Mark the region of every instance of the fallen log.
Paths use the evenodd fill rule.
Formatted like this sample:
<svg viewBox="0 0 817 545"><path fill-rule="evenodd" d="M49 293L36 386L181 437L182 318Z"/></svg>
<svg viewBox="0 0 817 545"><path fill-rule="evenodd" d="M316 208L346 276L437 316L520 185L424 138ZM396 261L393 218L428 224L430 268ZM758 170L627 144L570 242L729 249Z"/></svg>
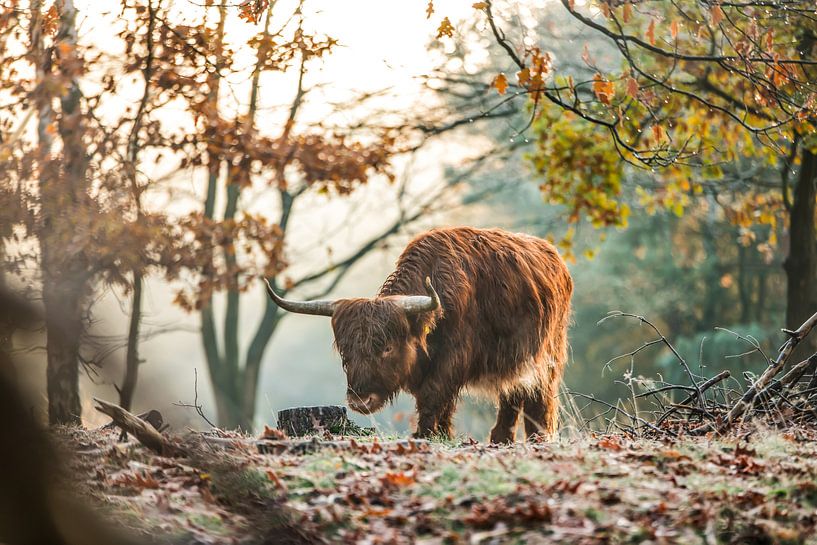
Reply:
<svg viewBox="0 0 817 545"><path fill-rule="evenodd" d="M175 457L187 455L181 447L162 434L151 424L119 406L97 398L92 398L96 404L95 409L111 418L113 423L124 432L130 434L146 447L162 456Z"/></svg>

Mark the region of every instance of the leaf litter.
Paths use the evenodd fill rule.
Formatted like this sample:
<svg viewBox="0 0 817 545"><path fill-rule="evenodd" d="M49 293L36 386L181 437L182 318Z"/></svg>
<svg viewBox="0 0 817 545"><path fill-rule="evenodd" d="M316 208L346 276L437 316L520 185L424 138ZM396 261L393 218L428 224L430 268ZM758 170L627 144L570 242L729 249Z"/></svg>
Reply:
<svg viewBox="0 0 817 545"><path fill-rule="evenodd" d="M334 447L310 449L274 449L262 455L251 438L234 434L217 446L193 438L187 439L188 458L168 458L156 455L135 442L119 443L117 430L62 430L57 438L71 456L72 485L134 532L165 542L240 543L269 542L304 543L614 543L817 543L817 434L804 433L794 437L770 431L753 436L752 442L691 437L670 442L628 438L622 435L588 436L555 442L494 446L467 440L460 444L357 438L327 443ZM263 435L283 443L281 436L267 430Z"/></svg>

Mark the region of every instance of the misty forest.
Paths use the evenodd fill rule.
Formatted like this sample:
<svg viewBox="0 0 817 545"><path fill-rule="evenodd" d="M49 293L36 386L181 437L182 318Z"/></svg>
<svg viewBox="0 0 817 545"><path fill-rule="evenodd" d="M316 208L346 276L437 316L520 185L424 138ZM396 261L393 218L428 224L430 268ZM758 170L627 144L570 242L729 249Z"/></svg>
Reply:
<svg viewBox="0 0 817 545"><path fill-rule="evenodd" d="M303 0L0 0L0 545L342 543L817 544L817 165L817 4L799 0L418 0L410 2Z"/></svg>

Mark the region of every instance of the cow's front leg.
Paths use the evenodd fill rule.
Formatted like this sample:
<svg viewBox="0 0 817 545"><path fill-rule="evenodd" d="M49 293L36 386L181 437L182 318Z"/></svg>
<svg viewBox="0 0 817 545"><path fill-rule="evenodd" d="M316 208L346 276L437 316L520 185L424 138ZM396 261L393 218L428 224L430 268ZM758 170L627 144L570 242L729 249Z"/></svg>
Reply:
<svg viewBox="0 0 817 545"><path fill-rule="evenodd" d="M444 392L423 390L416 395L418 418L417 429L413 436L420 438L427 438L433 436L452 437L452 420L454 411L456 407L457 392Z"/></svg>

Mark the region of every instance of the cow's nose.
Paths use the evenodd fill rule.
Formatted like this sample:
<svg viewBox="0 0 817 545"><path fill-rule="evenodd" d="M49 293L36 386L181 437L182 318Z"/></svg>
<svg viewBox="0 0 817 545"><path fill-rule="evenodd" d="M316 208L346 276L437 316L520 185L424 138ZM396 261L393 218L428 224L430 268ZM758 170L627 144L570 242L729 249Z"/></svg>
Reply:
<svg viewBox="0 0 817 545"><path fill-rule="evenodd" d="M379 397L376 393L360 395L350 393L347 398L349 406L354 410L358 412L367 413L376 408L379 403Z"/></svg>

